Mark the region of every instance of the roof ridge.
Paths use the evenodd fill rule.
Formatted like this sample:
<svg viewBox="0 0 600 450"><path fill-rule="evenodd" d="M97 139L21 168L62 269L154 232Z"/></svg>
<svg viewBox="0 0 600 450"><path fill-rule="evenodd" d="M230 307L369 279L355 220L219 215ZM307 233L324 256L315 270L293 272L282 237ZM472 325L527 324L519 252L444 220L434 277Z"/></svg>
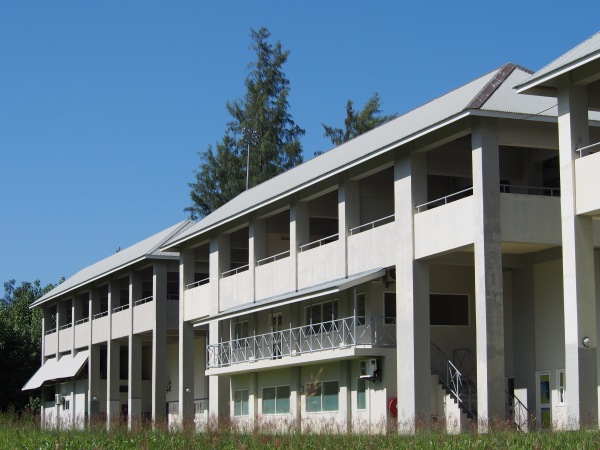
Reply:
<svg viewBox="0 0 600 450"><path fill-rule="evenodd" d="M518 66L509 62L499 68L494 76L477 94L466 106L465 109L480 109L489 99L509 76ZM532 73L529 69L523 69L528 72Z"/></svg>

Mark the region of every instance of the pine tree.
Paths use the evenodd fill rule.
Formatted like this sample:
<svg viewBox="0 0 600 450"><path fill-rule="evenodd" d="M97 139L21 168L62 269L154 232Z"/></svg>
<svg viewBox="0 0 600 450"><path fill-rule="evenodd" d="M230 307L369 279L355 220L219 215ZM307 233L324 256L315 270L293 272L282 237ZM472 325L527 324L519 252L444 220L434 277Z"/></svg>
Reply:
<svg viewBox="0 0 600 450"><path fill-rule="evenodd" d="M249 64L249 71L245 81L246 93L243 98L227 103L226 107L233 119L228 123L224 137L215 147L209 146L207 150L200 155L200 168L195 172L196 178L195 182L189 183L192 205L185 209L193 219L202 218L233 198L245 189L248 146L242 139L242 129L247 128L257 131L260 136L259 145L250 149L249 186L252 187L296 166L302 162L302 147L299 139L306 132L296 124L288 111L289 104L287 99L290 91L290 84L282 69L289 55L289 51L283 49L279 41L274 44L269 43L270 33L265 27L257 31L251 30L252 48L257 58Z"/></svg>
<svg viewBox="0 0 600 450"><path fill-rule="evenodd" d="M391 120L397 117L397 114L385 115L381 115L380 99L379 95L376 91L367 102L361 111L355 111L352 100L348 100L346 107L347 114L344 123L345 129L337 128L322 124L325 131L323 136L330 139L333 144L337 146L354 138Z"/></svg>

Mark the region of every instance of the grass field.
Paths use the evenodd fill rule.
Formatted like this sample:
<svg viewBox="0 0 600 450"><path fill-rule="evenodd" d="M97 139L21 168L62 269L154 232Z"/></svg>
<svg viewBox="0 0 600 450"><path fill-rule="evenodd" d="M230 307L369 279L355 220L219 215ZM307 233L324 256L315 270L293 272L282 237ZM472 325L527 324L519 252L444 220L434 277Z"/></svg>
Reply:
<svg viewBox="0 0 600 450"><path fill-rule="evenodd" d="M225 427L196 433L192 427L175 432L163 427L140 427L130 431L124 426L117 426L107 431L100 425L84 431L59 431L41 430L35 417L29 416L21 417L5 414L0 416L0 449L199 449L208 448L231 449L285 449L289 448L310 449L417 449L421 448L450 449L548 449L600 449L600 431L594 430L567 432L555 432L539 431L523 433L512 430L504 430L483 434L469 433L458 435L450 435L437 431L419 431L412 436L384 435L356 435L296 433L278 434L256 432L252 433L233 432Z"/></svg>

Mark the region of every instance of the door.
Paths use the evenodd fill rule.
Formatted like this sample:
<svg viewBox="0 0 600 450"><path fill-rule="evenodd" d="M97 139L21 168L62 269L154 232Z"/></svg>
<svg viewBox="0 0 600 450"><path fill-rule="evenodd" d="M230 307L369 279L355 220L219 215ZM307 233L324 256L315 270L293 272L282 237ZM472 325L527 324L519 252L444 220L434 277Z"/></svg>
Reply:
<svg viewBox="0 0 600 450"><path fill-rule="evenodd" d="M539 422L543 428L550 428L552 423L551 412L551 402L550 379L549 371L537 372L537 417Z"/></svg>
<svg viewBox="0 0 600 450"><path fill-rule="evenodd" d="M272 336L272 358L275 359L281 358L282 350L282 332L282 312L277 312L270 315L271 330Z"/></svg>

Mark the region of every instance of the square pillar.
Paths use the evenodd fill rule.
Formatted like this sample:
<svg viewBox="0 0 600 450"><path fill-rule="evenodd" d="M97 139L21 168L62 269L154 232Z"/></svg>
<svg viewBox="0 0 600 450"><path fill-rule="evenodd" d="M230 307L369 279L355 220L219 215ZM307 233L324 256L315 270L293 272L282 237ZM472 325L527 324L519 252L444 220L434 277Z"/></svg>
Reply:
<svg viewBox="0 0 600 450"><path fill-rule="evenodd" d="M309 212L308 203L300 200L294 197L292 202L290 214L290 254L293 264L293 268L295 275L295 288L298 289L298 260L299 246L309 242Z"/></svg>
<svg viewBox="0 0 600 450"><path fill-rule="evenodd" d="M116 424L119 420L121 411L120 408L120 346L119 342L110 339L107 343L107 405L106 409L107 413L107 429L110 429L111 424Z"/></svg>
<svg viewBox="0 0 600 450"><path fill-rule="evenodd" d="M338 191L338 226L339 240L343 243L345 268L345 276L348 276L348 247L347 238L349 234L349 229L359 225L360 218L359 199L359 187L358 183L347 179L345 176L340 175L340 179Z"/></svg>
<svg viewBox="0 0 600 450"><path fill-rule="evenodd" d="M560 81L558 92L559 155L561 187L561 213L565 338L565 370L567 414L564 424L560 424L561 428L578 429L582 417L589 417L596 421L598 416L598 372L596 367L598 342L598 336L596 332L596 309L592 217L578 216L576 212L575 181L575 169L576 149L589 144L587 89L581 86L571 86L569 76ZM590 347L585 347L582 341L587 336L590 340Z"/></svg>
<svg viewBox="0 0 600 450"><path fill-rule="evenodd" d="M142 343L139 335L130 334L129 339L128 364L128 428L131 429L133 425L141 423L142 413Z"/></svg>
<svg viewBox="0 0 600 450"><path fill-rule="evenodd" d="M499 149L496 120L492 119L481 120L473 118L472 137L472 153L474 221L474 257L477 375L477 402L478 426L480 432L487 432L490 420L504 421L505 409L504 322L502 264L500 225L499 160Z"/></svg>
<svg viewBox="0 0 600 450"><path fill-rule="evenodd" d="M88 393L87 397L88 403L88 417L89 425L94 424L100 411L100 405L99 394L100 388L99 384L100 374L100 347L97 345L90 345L89 349L88 370Z"/></svg>
<svg viewBox="0 0 600 450"><path fill-rule="evenodd" d="M180 263L179 267L180 283L179 324L179 343L178 347L179 375L178 391L179 409L179 421L186 423L194 419L194 400L195 396L194 381L194 332L192 324L185 321L185 303L186 285L194 282L195 265L194 256L194 249L187 249L180 252ZM211 270L211 283L218 284L218 278L215 279ZM189 388L190 392L185 391Z"/></svg>
<svg viewBox="0 0 600 450"><path fill-rule="evenodd" d="M295 366L290 368L290 406L291 424L295 424L294 430L301 431L301 385L302 387L301 378L301 367Z"/></svg>
<svg viewBox="0 0 600 450"><path fill-rule="evenodd" d="M416 153L405 147L396 152L394 168L395 217L395 230L397 238L396 257L396 315L398 414L398 429L400 433L414 433L416 421L422 418L428 420L431 414L430 365L429 273L428 263L416 261L414 254L414 206L426 200L426 159L425 154Z"/></svg>
<svg viewBox="0 0 600 450"><path fill-rule="evenodd" d="M166 388L167 384L166 365L167 339L167 263L156 261L153 267L153 301L155 321L152 333L152 387L151 391L152 399L152 419L155 424L158 419L164 418L166 410ZM184 299L180 296L180 303Z"/></svg>

